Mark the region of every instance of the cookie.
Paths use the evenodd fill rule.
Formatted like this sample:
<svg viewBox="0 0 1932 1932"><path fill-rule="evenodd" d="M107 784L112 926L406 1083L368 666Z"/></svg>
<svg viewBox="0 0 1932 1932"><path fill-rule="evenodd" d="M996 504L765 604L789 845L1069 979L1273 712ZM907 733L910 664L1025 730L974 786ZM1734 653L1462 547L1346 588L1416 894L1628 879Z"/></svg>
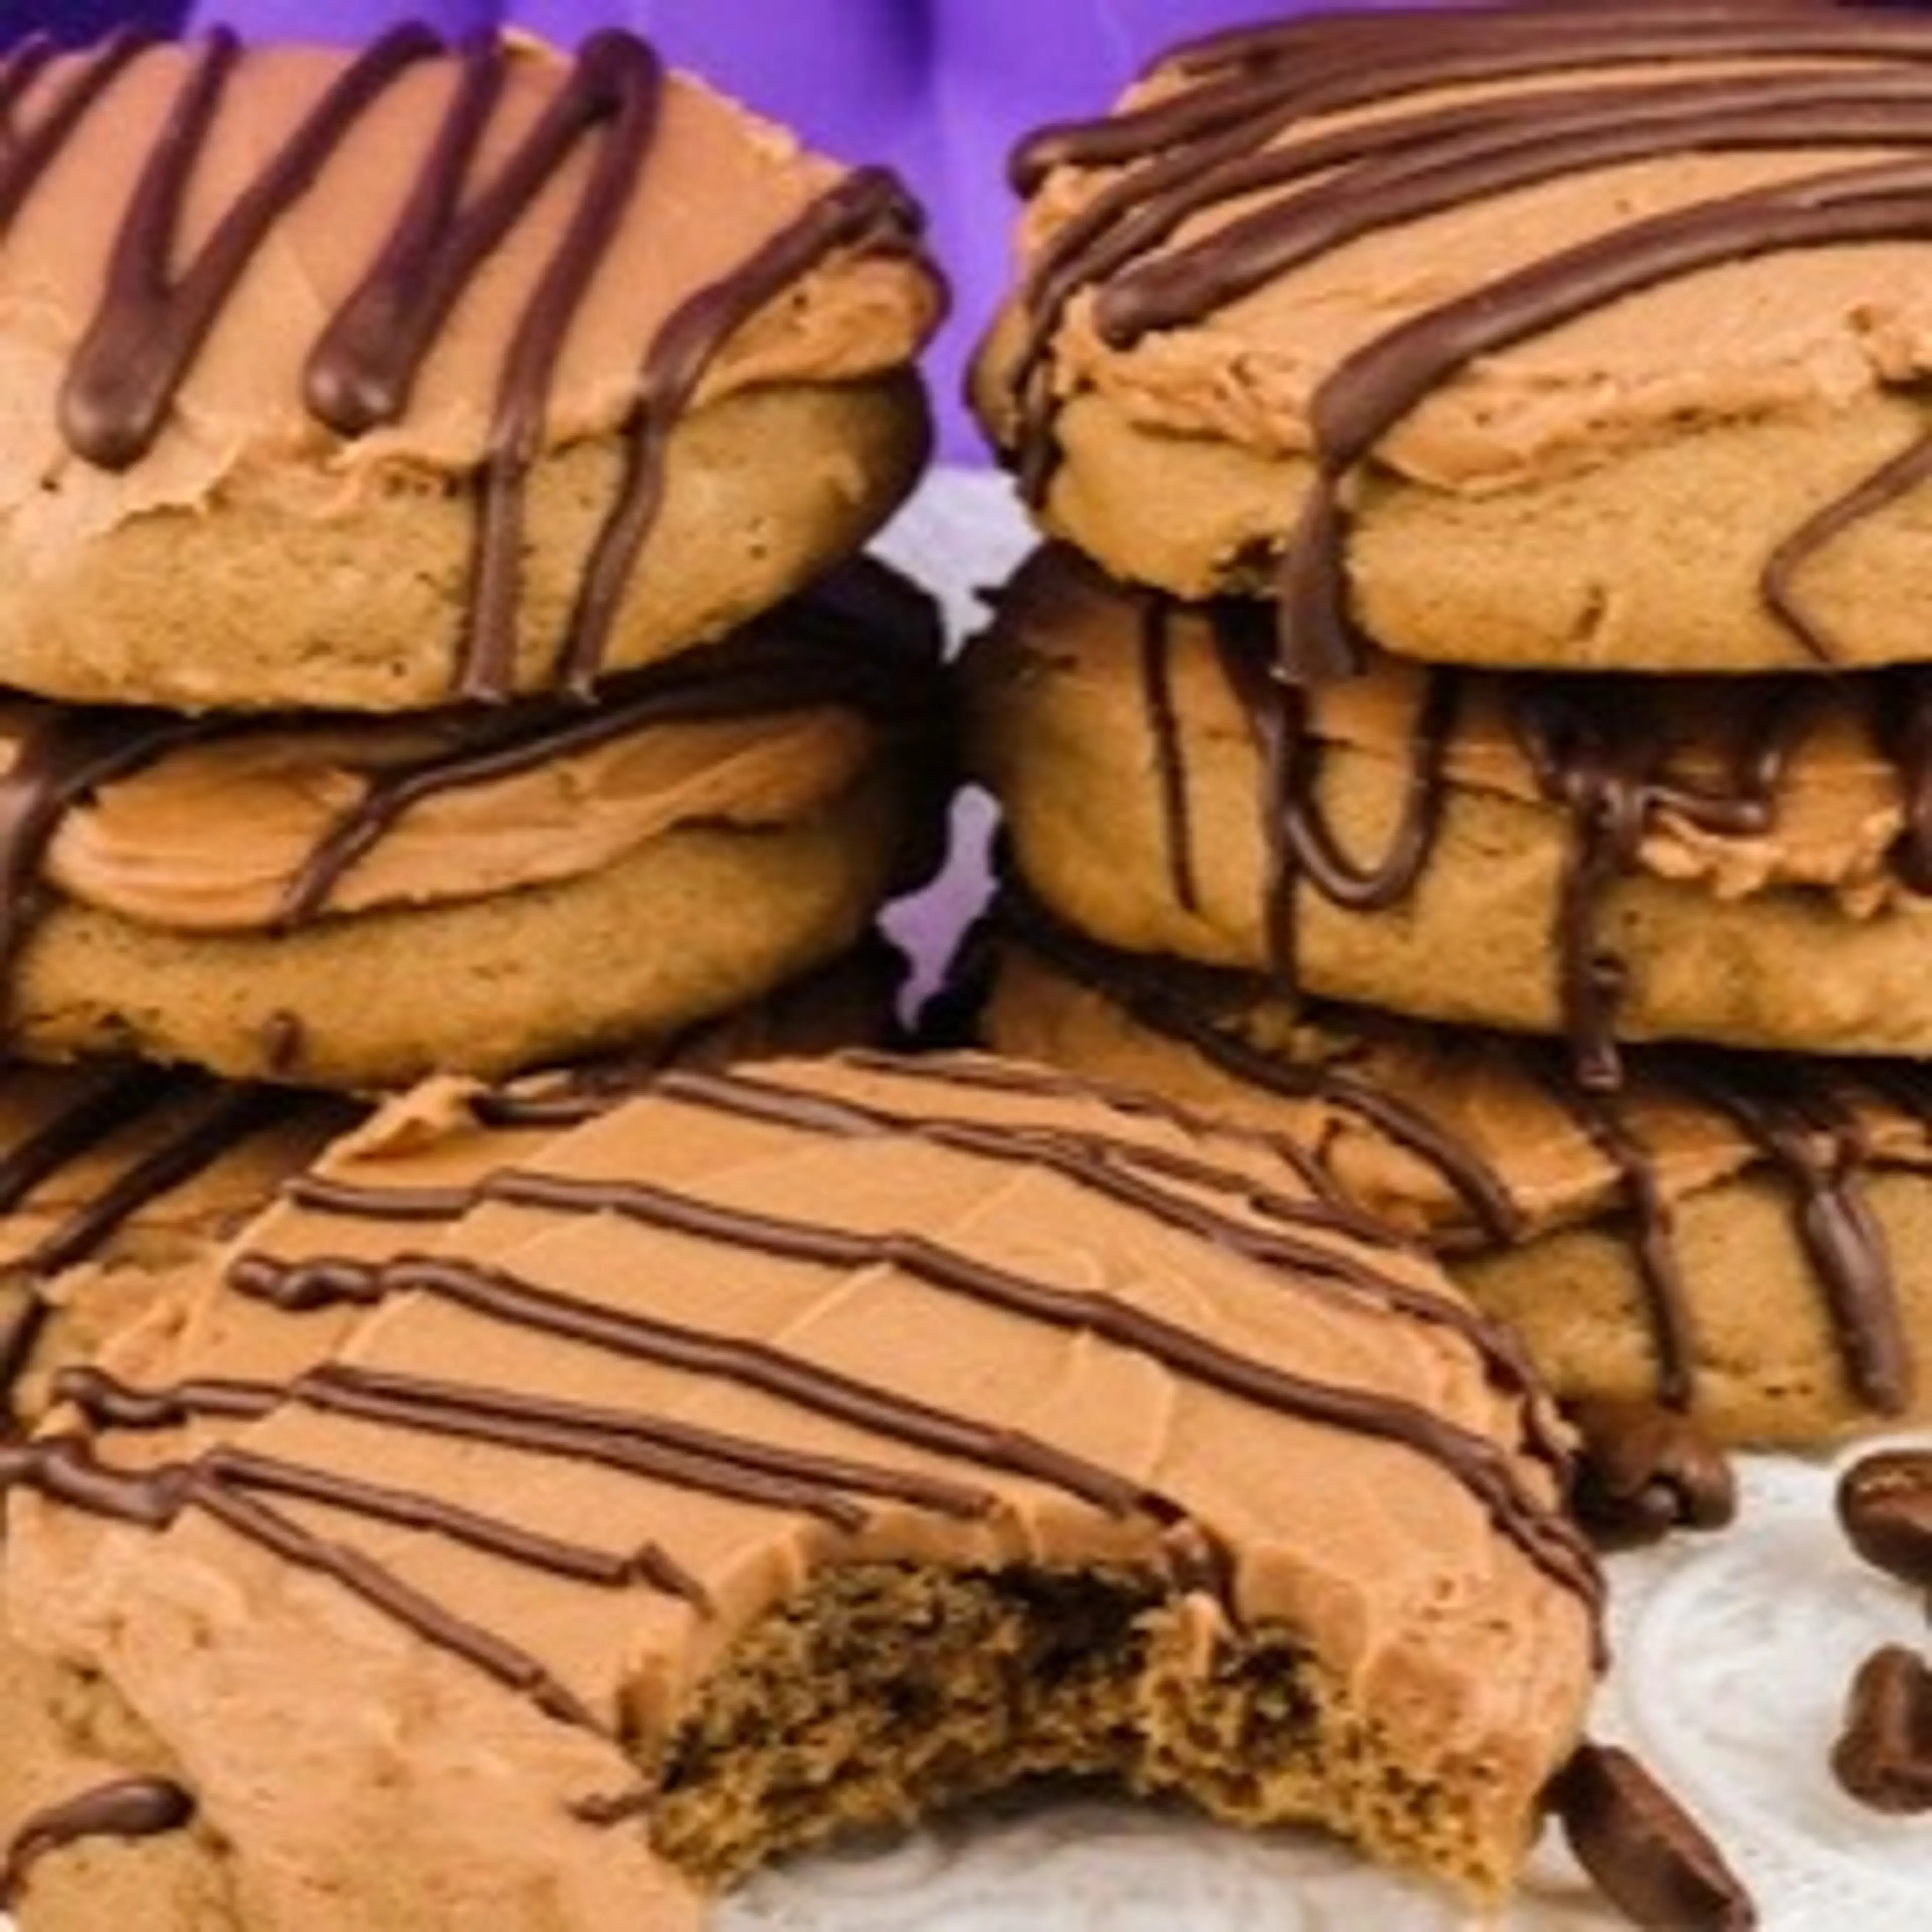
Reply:
<svg viewBox="0 0 1932 1932"><path fill-rule="evenodd" d="M10 427L0 485L0 683L63 699L202 710L305 705L378 711L569 688L721 634L856 548L911 486L928 442L914 356L944 304L904 192L884 170L842 169L662 64L645 42L605 31L566 56L520 37L449 46L412 24L358 50L242 44L225 29L179 45L123 35L69 55L30 44L3 69L10 124L22 132L8 163L0 269L0 409Z"/></svg>
<svg viewBox="0 0 1932 1932"><path fill-rule="evenodd" d="M387 1928L695 1926L712 1887L775 1851L1058 1768L1184 1795L1238 1824L1310 1819L1484 1898L1508 1886L1553 1772L1570 1760L1592 1679L1599 1576L1562 1509L1567 1440L1508 1336L1474 1316L1420 1254L1328 1209L1281 1154L1141 1102L1114 1106L1065 1076L988 1059L871 1056L670 1076L613 1108L432 1082L337 1146L184 1299L63 1383L56 1432L0 1456L10 1486L8 1610L34 1650L95 1675L140 1717L190 1792L247 1922L315 1927L361 1913ZM290 1682L328 1684L295 1726L281 1714Z"/></svg>
<svg viewBox="0 0 1932 1932"><path fill-rule="evenodd" d="M1513 668L1738 672L1924 662L1929 646L1915 614L1932 591L1932 446L1922 394L1932 344L1920 202L1932 116L1916 84L1932 49L1932 21L1896 6L1656 6L1606 19L1564 5L1466 3L1437 10L1293 18L1176 50L1100 118L1046 129L1019 148L1021 288L980 353L974 384L980 415L1048 526L1123 576L1184 596L1278 594L1282 661L1300 679L1346 668L1366 637L1392 652L1442 662Z"/></svg>
<svg viewBox="0 0 1932 1932"><path fill-rule="evenodd" d="M1661 680L1482 675L1372 658L1359 676L1300 694L1272 677L1269 626L1242 604L1191 605L1115 586L1062 546L1039 553L999 599L996 621L969 652L965 676L974 767L1001 799L1018 874L1065 922L1119 948L1266 970L1310 992L1447 1022L1564 1034L1588 1082L1614 1085L1619 1040L1674 1038L1820 1052L1932 1054L1932 685L1916 669L1858 680Z"/></svg>
<svg viewBox="0 0 1932 1932"><path fill-rule="evenodd" d="M1322 1002L1293 1012L1259 979L1118 952L1076 935L1017 897L1007 902L980 1027L989 1045L1096 1078L1139 1087L1313 1150L1320 1174L1343 1202L1403 1228L1434 1250L1475 1304L1514 1329L1558 1397L1574 1406L1655 1405L1690 1417L1712 1438L1730 1443L1808 1447L1853 1432L1932 1419L1932 1072L1922 1063L1751 1055L1695 1047L1633 1051L1624 1088L1613 1095L1588 1090L1550 1044L1512 1035L1427 1027Z"/></svg>
<svg viewBox="0 0 1932 1932"><path fill-rule="evenodd" d="M174 1271L199 1265L332 1139L367 1117L368 1102L274 1083L231 1082L189 1070L131 1062L58 1066L16 1061L0 1068L0 1426L37 1421L46 1410L47 1385L58 1368L90 1358L114 1332L143 1316ZM750 1005L672 1035L628 1042L618 1052L526 1077L518 1090L616 1097L666 1065L701 1066L892 1042L899 1034L895 1007L905 975L903 956L881 937L869 935L848 953Z"/></svg>
<svg viewBox="0 0 1932 1932"><path fill-rule="evenodd" d="M855 563L724 642L610 680L594 707L544 698L386 718L225 713L196 716L17 700L0 706L8 910L0 968L12 1041L36 1057L118 1051L205 1066L232 1076L348 1086L398 1084L433 1069L494 1073L676 1030L743 1004L844 950L868 926L884 896L932 862L944 806L944 758L937 754L938 622L929 602L881 567Z"/></svg>

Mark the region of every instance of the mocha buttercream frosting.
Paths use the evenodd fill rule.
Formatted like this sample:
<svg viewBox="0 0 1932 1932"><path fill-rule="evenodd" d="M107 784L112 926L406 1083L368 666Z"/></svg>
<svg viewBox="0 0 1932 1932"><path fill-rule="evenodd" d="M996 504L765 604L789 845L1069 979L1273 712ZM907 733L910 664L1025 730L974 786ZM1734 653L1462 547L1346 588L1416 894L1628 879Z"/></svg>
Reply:
<svg viewBox="0 0 1932 1932"><path fill-rule="evenodd" d="M1230 1782L1190 1781L1185 1748L1151 1708L1111 1743L1018 1740L1012 1763L1104 1765L1255 1819L1301 1748L1331 1792L1354 1774L1294 1741L1317 1708L1404 1781L1405 1803L1300 1801L1385 1854L1423 1860L1484 1892L1508 1882L1548 1778L1571 1751L1590 1676L1596 1574L1562 1510L1566 1442L1507 1336L1475 1318L1418 1255L1328 1204L1281 1150L1008 1062L854 1059L668 1078L617 1106L567 1089L493 1097L447 1082L403 1100L333 1153L174 1307L121 1340L41 1441L8 1455L10 1608L32 1642L105 1676L155 1732L230 1857L245 1923L320 1928L378 1897L396 1924L673 1927L698 1922L691 1870L720 1685L828 1607L902 1588L1137 1591L1172 1695L1214 1700L1216 1662L1293 1657L1289 1696ZM296 1726L276 1714L290 1681L328 1684Z"/></svg>

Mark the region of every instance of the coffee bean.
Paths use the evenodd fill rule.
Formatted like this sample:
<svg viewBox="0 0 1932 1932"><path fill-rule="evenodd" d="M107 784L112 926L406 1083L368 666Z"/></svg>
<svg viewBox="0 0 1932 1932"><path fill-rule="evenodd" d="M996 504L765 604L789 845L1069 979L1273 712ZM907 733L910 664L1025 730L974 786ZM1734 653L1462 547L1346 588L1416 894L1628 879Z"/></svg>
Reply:
<svg viewBox="0 0 1932 1932"><path fill-rule="evenodd" d="M1586 1742L1582 1744L1550 1785L1548 1797L1576 1857L1606 1898L1638 1926L1685 1932L1745 1932L1757 1922L1751 1898L1708 1836L1634 1756L1618 1748Z"/></svg>
<svg viewBox="0 0 1932 1932"><path fill-rule="evenodd" d="M1834 1774L1846 1792L1874 1809L1896 1814L1932 1810L1932 1673L1923 1660L1903 1646L1888 1646L1868 1657L1854 1678L1847 1700L1844 1727L1830 1760Z"/></svg>
<svg viewBox="0 0 1932 1932"><path fill-rule="evenodd" d="M1691 1417L1652 1402L1604 1400L1576 1402L1568 1412L1583 1440L1571 1498L1578 1520L1596 1541L1609 1547L1629 1546L1657 1540L1676 1528L1711 1529L1728 1525L1736 1514L1736 1491L1732 1466L1720 1447Z"/></svg>
<svg viewBox="0 0 1932 1932"><path fill-rule="evenodd" d="M1932 1450L1880 1450L1864 1456L1844 1472L1837 1490L1838 1519L1854 1549L1865 1561L1917 1589L1932 1591Z"/></svg>

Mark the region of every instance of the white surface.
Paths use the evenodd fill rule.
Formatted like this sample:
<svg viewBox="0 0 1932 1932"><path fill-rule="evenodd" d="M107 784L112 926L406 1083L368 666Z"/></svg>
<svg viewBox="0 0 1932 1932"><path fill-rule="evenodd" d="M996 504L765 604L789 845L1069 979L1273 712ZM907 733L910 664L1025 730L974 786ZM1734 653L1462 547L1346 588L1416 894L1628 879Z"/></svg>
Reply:
<svg viewBox="0 0 1932 1932"><path fill-rule="evenodd" d="M1766 1932L1908 1932L1932 1926L1932 1820L1889 1821L1840 1793L1826 1762L1852 1670L1882 1642L1926 1642L1925 1614L1910 1592L1864 1569L1851 1555L1831 1515L1834 1465L1759 1457L1745 1461L1740 1522L1729 1532L1614 1559L1611 1631L1614 1663L1592 1724L1596 1736L1630 1745L1696 1815L1752 1887ZM1524 1898L1500 1920L1485 1922L1438 1895L1366 1868L1340 1848L1307 1836L1236 1834L1177 1814L1085 1800L1016 1804L880 1847L806 1860L760 1876L722 1910L718 1932L1467 1932L1486 1922L1509 1932L1603 1932L1623 1922L1598 1903L1550 1834ZM976 472L937 478L894 526L882 548L942 593L956 636L980 620L974 590L1000 580L1028 542L1001 479ZM972 855L904 925L927 944L971 901L982 874Z"/></svg>

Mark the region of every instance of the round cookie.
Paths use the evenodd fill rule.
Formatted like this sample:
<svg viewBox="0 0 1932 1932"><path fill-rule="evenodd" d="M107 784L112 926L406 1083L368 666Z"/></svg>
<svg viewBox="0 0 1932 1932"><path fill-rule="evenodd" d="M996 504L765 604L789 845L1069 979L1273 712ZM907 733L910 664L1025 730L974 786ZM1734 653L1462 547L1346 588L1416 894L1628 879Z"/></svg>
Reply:
<svg viewBox="0 0 1932 1932"><path fill-rule="evenodd" d="M1587 1080L1614 1084L1618 1040L1670 1037L1817 1052L1932 1054L1932 684L1916 669L1863 680L1492 677L1372 658L1358 676L1297 694L1271 676L1271 640L1245 606L1192 606L1115 586L1063 548L1040 552L1000 597L995 622L969 650L964 673L973 766L1002 800L1017 869L1052 910L1075 927L1120 948L1275 972L1313 993L1447 1022L1566 1034Z"/></svg>
<svg viewBox="0 0 1932 1932"><path fill-rule="evenodd" d="M29 47L8 65L10 113L32 134L9 166L0 272L0 409L10 428L0 475L0 682L50 697L188 709L313 706L379 711L569 687L721 634L856 548L911 487L928 444L926 405L911 362L944 299L917 246L918 214L889 174L840 169L687 77L667 74L644 42L606 31L566 56L521 37L446 47L426 28L402 26L360 50L242 45L224 29L181 45L122 36L70 55Z"/></svg>
<svg viewBox="0 0 1932 1932"><path fill-rule="evenodd" d="M595 707L544 699L382 720L225 714L196 718L20 701L0 709L8 820L0 866L11 886L1 962L12 1042L38 1058L116 1051L195 1063L232 1076L347 1086L399 1084L431 1069L492 1073L676 1031L749 1002L852 944L888 892L932 862L941 822L947 760L937 754L938 625L928 601L877 566L854 566L721 644L614 680Z"/></svg>
<svg viewBox="0 0 1932 1932"><path fill-rule="evenodd" d="M1316 1004L1294 1016L1257 980L1101 948L1015 901L1000 928L980 1026L991 1046L1151 1092L1309 1147L1340 1198L1426 1241L1478 1306L1515 1328L1539 1370L1569 1404L1662 1404L1727 1442L1807 1447L1846 1433L1932 1419L1932 1072L1917 1063L1775 1058L1692 1048L1633 1052L1626 1086L1614 1096L1584 1090L1546 1042L1402 1022L1360 1010Z"/></svg>
<svg viewBox="0 0 1932 1932"><path fill-rule="evenodd" d="M1510 668L1742 672L1924 661L1929 646L1916 614L1932 593L1932 430L1923 399L1932 339L1922 204L1932 110L1916 83L1932 53L1932 21L1899 8L1743 0L1722 9L1664 4L1608 19L1558 3L1302 17L1176 50L1102 118L1044 130L1015 157L1023 194L1020 292L982 346L974 383L980 415L1050 528L1124 577L1186 596L1280 594L1282 656L1301 678L1346 666L1364 636L1400 655Z"/></svg>
<svg viewBox="0 0 1932 1932"><path fill-rule="evenodd" d="M170 1310L63 1386L68 1434L0 1454L10 1496L8 1610L34 1650L100 1674L186 1772L238 1897L295 1932L368 1908L381 1924L695 1927L716 1883L783 1848L1058 1768L1188 1796L1237 1824L1309 1818L1482 1898L1508 1887L1588 1701L1601 1580L1561 1507L1568 1440L1512 1349L1410 1248L1330 1216L1282 1154L1040 1070L982 1058L864 1057L674 1076L601 1112L432 1082L339 1144ZM275 1713L292 1674L332 1685L293 1731Z"/></svg>

